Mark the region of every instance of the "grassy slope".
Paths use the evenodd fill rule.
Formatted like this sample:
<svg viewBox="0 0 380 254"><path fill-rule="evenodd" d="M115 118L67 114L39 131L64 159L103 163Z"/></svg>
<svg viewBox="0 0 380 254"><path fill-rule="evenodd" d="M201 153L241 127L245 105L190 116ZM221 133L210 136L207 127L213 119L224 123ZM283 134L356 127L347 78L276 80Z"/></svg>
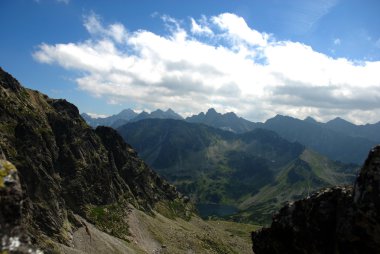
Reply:
<svg viewBox="0 0 380 254"><path fill-rule="evenodd" d="M126 227L129 233L128 237L124 240L112 236L101 231L95 226L77 215L77 218L82 221L83 225L73 232L73 241L71 247L55 243L55 250L60 253L133 253L137 254L164 253L176 254L189 253L222 254L247 254L252 253L250 235L251 232L260 228L259 226L223 221L205 221L195 216L188 220L177 217L165 216L157 212L149 215L130 206L127 218L128 224L120 225L120 227ZM85 223L87 227L87 231L84 225Z"/></svg>
<svg viewBox="0 0 380 254"><path fill-rule="evenodd" d="M272 215L276 211L287 202L292 201L307 196L314 191L321 188L341 184L349 183L354 180L354 173L344 173L345 169L341 164L334 162L323 156L310 150L306 149L299 158L282 169L276 177L275 182L264 187L257 194L250 197L240 204L240 208L244 211L237 217L244 218L244 220L253 221L263 224L269 223ZM354 172L350 168L349 172Z"/></svg>
<svg viewBox="0 0 380 254"><path fill-rule="evenodd" d="M221 221L205 221L197 217L192 217L189 221L179 218L171 219L157 213L153 216L149 216L144 213L137 211L136 215L140 222L140 227L146 228L151 238L158 242L163 250L164 249L169 253L216 253L220 254L225 253L252 253L251 247L250 232L259 228L258 226Z"/></svg>

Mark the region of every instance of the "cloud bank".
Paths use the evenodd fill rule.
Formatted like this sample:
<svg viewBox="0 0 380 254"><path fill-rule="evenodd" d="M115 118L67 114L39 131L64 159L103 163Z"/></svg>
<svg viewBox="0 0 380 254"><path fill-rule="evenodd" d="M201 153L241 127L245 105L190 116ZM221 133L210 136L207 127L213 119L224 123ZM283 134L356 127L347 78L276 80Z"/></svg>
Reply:
<svg viewBox="0 0 380 254"><path fill-rule="evenodd" d="M79 89L106 100L110 103L126 103L135 105L139 108L153 109L158 108L172 108L185 115L202 111L212 106L222 112L233 111L254 121L264 120L277 114L284 114L302 118L310 115L322 121L338 116L357 122L372 122L380 120L380 61L354 61L343 58L336 58L317 52L307 45L297 42L276 40L274 36L251 28L243 18L231 13L223 13L217 16L196 18L190 18L184 23L167 16L162 17L167 31L166 35L144 30L130 31L121 23L103 24L98 15L92 14L84 18L84 25L89 33L89 39L85 41L51 45L42 43L33 54L34 58L41 63L55 64L82 74L75 79Z"/></svg>

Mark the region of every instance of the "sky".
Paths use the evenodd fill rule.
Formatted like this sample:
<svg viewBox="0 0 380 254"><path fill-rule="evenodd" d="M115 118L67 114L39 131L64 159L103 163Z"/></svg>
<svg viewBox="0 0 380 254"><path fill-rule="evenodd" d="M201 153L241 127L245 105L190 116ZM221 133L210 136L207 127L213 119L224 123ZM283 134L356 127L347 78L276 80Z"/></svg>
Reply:
<svg viewBox="0 0 380 254"><path fill-rule="evenodd" d="M0 66L15 77L26 87L40 91L54 98L63 98L75 104L80 110L98 116L105 116L115 114L126 108L149 111L171 108L184 116L205 112L212 107L223 113L232 111L251 121L263 121L278 114L287 115L303 119L309 116L324 122L339 116L357 124L374 123L380 120L380 0L206 0L181 1L169 0L114 0L110 1L86 0L0 0L0 25L1 29L0 50Z"/></svg>

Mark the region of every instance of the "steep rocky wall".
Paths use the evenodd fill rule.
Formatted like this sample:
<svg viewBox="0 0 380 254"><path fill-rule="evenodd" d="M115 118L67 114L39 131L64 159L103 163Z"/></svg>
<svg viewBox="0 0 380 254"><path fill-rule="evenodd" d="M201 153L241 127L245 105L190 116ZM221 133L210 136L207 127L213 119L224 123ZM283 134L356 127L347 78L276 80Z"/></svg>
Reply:
<svg viewBox="0 0 380 254"><path fill-rule="evenodd" d="M18 169L24 201L22 223L30 236L42 246L47 249L52 241L70 245L72 241L72 233L80 223L75 218L74 214L78 214L97 225L98 211L107 211L107 206L115 207L123 213L117 215L121 220L127 203L145 211L150 211L158 201L169 202L182 202L176 189L158 176L139 159L133 149L122 140L116 132L109 128L99 128L95 130L89 127L81 117L77 108L65 100L59 100L51 99L41 93L24 88L10 75L0 68L0 148L4 154Z"/></svg>
<svg viewBox="0 0 380 254"><path fill-rule="evenodd" d="M325 189L318 192L305 199L286 205L274 217L270 228L265 228L260 231L252 233L253 250L256 254L267 253L380 253L380 145L371 150L367 159L359 174L354 187L346 186Z"/></svg>
<svg viewBox="0 0 380 254"><path fill-rule="evenodd" d="M0 237L1 235L0 250L1 253L39 253L39 250L34 248L31 244L25 229L22 225L22 201L23 199L21 187L16 167L11 163L5 159L0 148Z"/></svg>

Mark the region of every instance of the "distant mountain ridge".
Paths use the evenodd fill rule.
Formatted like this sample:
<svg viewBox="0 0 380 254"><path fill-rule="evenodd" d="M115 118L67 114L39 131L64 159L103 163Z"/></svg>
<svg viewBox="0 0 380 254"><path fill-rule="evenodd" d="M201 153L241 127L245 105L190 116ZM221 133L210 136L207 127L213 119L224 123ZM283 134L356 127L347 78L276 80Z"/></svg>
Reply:
<svg viewBox="0 0 380 254"><path fill-rule="evenodd" d="M253 130L255 128L259 127L259 124L249 121L241 117L238 117L235 113L231 112L223 114L216 112L215 108L210 108L206 114L202 112L197 115L194 115L186 118L186 121L192 123L200 123L225 130L231 131L237 133L242 133Z"/></svg>
<svg viewBox="0 0 380 254"><path fill-rule="evenodd" d="M361 164L364 160L368 150L380 142L380 122L374 124L356 125L340 118L336 118L326 123L322 123L317 121L311 117L308 117L303 120L291 117L279 115L269 119L263 123L258 122L254 123L232 113L221 114L210 108L206 114L202 113L186 118L188 122L205 124L213 127L231 131L237 133L243 133L258 128L268 129L277 133L282 137L292 142L296 141L328 157L333 160L341 161L345 163L352 163Z"/></svg>
<svg viewBox="0 0 380 254"><path fill-rule="evenodd" d="M169 108L168 110L164 111L160 109L155 110L150 113L148 113L144 111L142 112L138 115L130 120L132 122L134 122L146 119L172 119L181 120L184 118L178 114L171 109Z"/></svg>
<svg viewBox="0 0 380 254"><path fill-rule="evenodd" d="M332 130L351 136L364 138L375 141L379 143L380 143L380 122L378 122L374 124L356 125L345 120L341 118L338 117L334 119L329 121L324 124L323 125Z"/></svg>
<svg viewBox="0 0 380 254"><path fill-rule="evenodd" d="M190 116L185 119L170 109L166 111L156 110L151 113L143 112L137 115L129 115L123 118L120 114L106 118L102 118L94 119L85 114L81 114L91 126L104 125L117 128L129 122L134 122L145 119L173 119L184 120L190 123L199 123L224 130L236 133L243 133L251 131L258 128L266 129L277 132L280 136L292 142L296 141L328 157L333 160L341 161L347 163L353 163L360 164L364 161L367 151L372 147L380 142L380 122L374 124L356 125L341 118L336 118L325 123L319 122L309 116L303 120L291 117L279 115L269 119L263 123L250 121L238 116L232 112L223 114L219 113L211 107L206 113L201 112L197 115Z"/></svg>
<svg viewBox="0 0 380 254"><path fill-rule="evenodd" d="M116 123L121 120L126 121L128 121L132 119L138 115L138 114L131 109L126 109L124 110L123 110L119 113L118 114L103 118L95 118L86 113L82 113L81 115L86 122L91 126L95 128L95 127L100 126L107 126L111 127L112 126Z"/></svg>
<svg viewBox="0 0 380 254"><path fill-rule="evenodd" d="M378 143L377 135L364 135L365 131L363 128L371 128L376 129L377 127L380 133L380 125L376 124L372 125L358 126L343 120L338 119L325 123L318 122L311 118L306 118L305 120L301 120L291 117L279 115L267 120L262 126L262 128L268 129L276 132L284 138L290 141L296 141L332 159L348 163L352 163L361 164L366 157L368 149L369 150ZM355 130L351 134L349 130Z"/></svg>
<svg viewBox="0 0 380 254"><path fill-rule="evenodd" d="M81 115L86 122L91 126L95 128L95 127L100 126L106 126L116 128L131 121L137 121L145 119L176 119L180 120L184 118L169 108L168 110L164 111L160 109L155 110L150 113L144 111L138 114L131 109L126 109L115 115L103 118L95 118L86 113L82 113Z"/></svg>

